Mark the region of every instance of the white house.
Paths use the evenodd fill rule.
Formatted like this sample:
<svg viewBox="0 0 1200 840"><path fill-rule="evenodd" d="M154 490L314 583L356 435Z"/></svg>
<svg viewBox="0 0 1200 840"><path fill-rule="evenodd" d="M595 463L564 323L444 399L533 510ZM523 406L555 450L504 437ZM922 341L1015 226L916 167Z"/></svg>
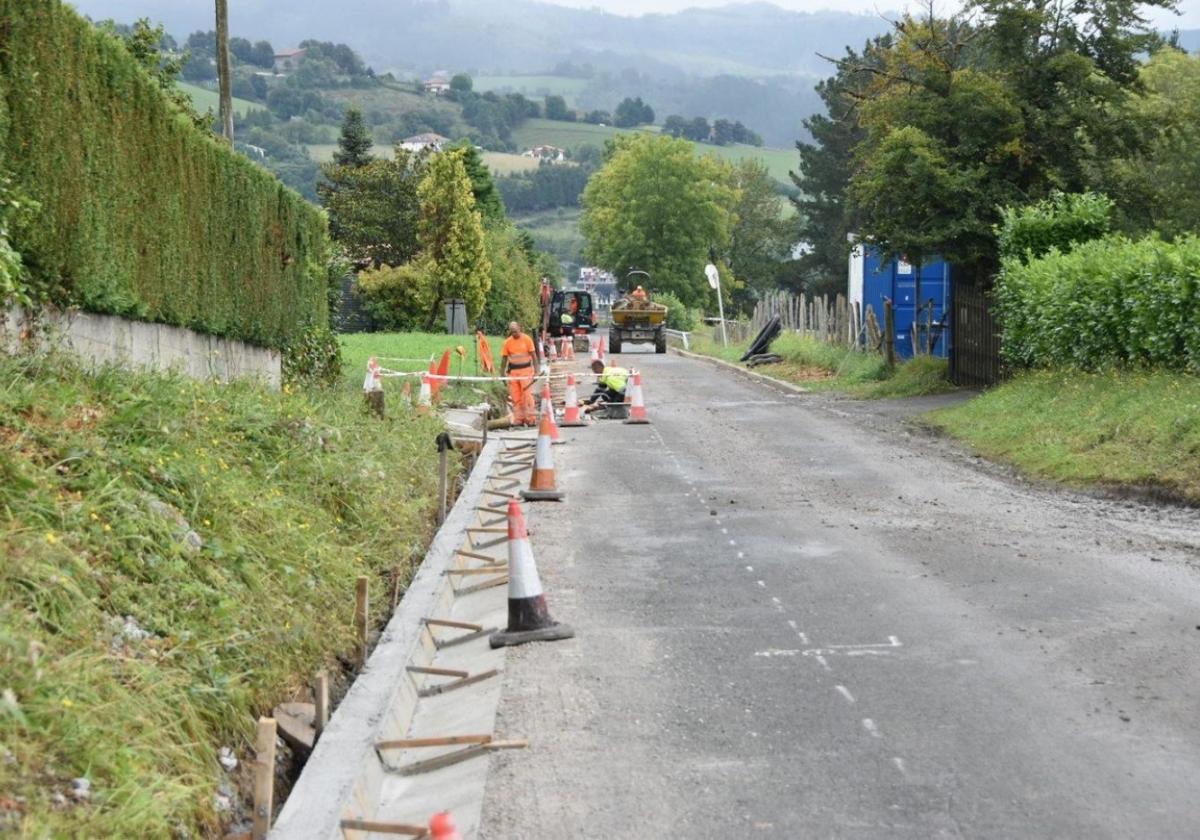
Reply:
<svg viewBox="0 0 1200 840"><path fill-rule="evenodd" d="M428 149L436 152L440 152L453 141L448 138L436 133L423 133L403 139L398 145L406 151L417 153Z"/></svg>
<svg viewBox="0 0 1200 840"><path fill-rule="evenodd" d="M438 71L431 77L423 82L423 86L425 91L436 96L442 95L450 91L450 84L449 73L446 71Z"/></svg>
<svg viewBox="0 0 1200 840"><path fill-rule="evenodd" d="M304 58L306 50L302 49L295 49L280 52L274 55L274 69L277 74L286 74L298 69Z"/></svg>

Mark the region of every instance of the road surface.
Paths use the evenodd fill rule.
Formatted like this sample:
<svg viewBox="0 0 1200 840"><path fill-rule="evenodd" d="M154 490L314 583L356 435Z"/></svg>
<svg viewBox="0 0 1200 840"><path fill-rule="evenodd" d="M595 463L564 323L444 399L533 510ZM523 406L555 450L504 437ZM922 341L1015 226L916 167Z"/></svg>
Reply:
<svg viewBox="0 0 1200 840"><path fill-rule="evenodd" d="M816 396L786 395L701 362L630 354L621 360L642 367L652 426L605 424L572 432L555 454L567 504L531 511L534 542L552 613L576 626L576 640L510 650L497 732L532 740L529 751L495 756L487 786L482 835L488 838L1119 837L1198 837L1200 826L1200 515L1027 485L933 437L906 431L897 404L876 407Z"/></svg>

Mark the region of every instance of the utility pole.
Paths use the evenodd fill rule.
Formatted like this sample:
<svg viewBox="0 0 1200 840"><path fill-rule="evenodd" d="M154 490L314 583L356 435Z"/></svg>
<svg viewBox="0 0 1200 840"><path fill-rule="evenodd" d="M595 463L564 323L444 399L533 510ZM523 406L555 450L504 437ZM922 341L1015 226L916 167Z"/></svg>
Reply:
<svg viewBox="0 0 1200 840"><path fill-rule="evenodd" d="M219 84L219 106L224 138L232 147L234 140L234 132L232 102L232 85L229 46L228 0L215 0L216 8L216 53Z"/></svg>

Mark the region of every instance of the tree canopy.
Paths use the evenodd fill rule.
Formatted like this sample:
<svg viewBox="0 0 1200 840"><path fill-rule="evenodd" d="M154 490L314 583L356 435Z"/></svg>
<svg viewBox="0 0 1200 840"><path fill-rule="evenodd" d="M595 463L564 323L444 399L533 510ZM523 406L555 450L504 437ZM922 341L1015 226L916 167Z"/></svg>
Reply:
<svg viewBox="0 0 1200 840"><path fill-rule="evenodd" d="M604 165L591 179L583 195L584 213L581 225L587 241L586 257L622 278L633 268L650 272L652 289L671 292L688 306L697 306L710 295L703 272L711 250L722 253L729 246L736 192L729 182L728 167L709 157L696 157L692 145L683 140L651 135L634 135L621 137L611 145Z"/></svg>

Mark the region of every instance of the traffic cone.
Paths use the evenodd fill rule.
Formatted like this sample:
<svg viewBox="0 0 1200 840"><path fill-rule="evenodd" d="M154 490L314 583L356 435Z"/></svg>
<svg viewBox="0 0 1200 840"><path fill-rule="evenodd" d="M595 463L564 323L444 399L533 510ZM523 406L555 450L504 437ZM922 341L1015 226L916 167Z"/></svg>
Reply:
<svg viewBox="0 0 1200 840"><path fill-rule="evenodd" d="M462 840L462 836L457 829L456 824L450 812L446 811L435 814L431 819L429 827L429 836L431 840Z"/></svg>
<svg viewBox="0 0 1200 840"><path fill-rule="evenodd" d="M584 419L579 407L574 374L568 373L565 397L565 409L563 422L559 425L566 427L577 427L589 425Z"/></svg>
<svg viewBox="0 0 1200 840"><path fill-rule="evenodd" d="M536 442L535 457L529 488L521 492L522 498L528 501L562 501L565 497L565 493L557 489L556 484L555 470L552 453L552 435L553 422L549 414L543 413L541 418L538 437Z"/></svg>
<svg viewBox="0 0 1200 840"><path fill-rule="evenodd" d="M575 361L574 348L574 339L568 336L564 341L564 352L566 360L571 361Z"/></svg>
<svg viewBox="0 0 1200 840"><path fill-rule="evenodd" d="M548 418L550 427L551 442L557 445L563 443L561 439L557 423L555 422L552 398L550 387L548 382L544 384L540 405L540 411L543 418Z"/></svg>
<svg viewBox="0 0 1200 840"><path fill-rule="evenodd" d="M420 414L428 413L432 402L432 393L430 381L430 376L427 374L422 374L420 392L419 390L417 409Z"/></svg>
<svg viewBox="0 0 1200 840"><path fill-rule="evenodd" d="M632 375L631 392L631 405L628 418L623 422L627 424L650 424L645 408L641 385L641 374L635 371Z"/></svg>
<svg viewBox="0 0 1200 840"><path fill-rule="evenodd" d="M548 341L549 350L548 355L549 361L553 362L557 362L559 358L557 350L557 343L553 338Z"/></svg>
<svg viewBox="0 0 1200 840"><path fill-rule="evenodd" d="M508 600L508 629L492 634L489 640L492 649L535 641L552 641L572 638L575 634L571 627L554 621L550 615L525 525L522 508L517 500L510 500L508 508L508 547L509 569Z"/></svg>

